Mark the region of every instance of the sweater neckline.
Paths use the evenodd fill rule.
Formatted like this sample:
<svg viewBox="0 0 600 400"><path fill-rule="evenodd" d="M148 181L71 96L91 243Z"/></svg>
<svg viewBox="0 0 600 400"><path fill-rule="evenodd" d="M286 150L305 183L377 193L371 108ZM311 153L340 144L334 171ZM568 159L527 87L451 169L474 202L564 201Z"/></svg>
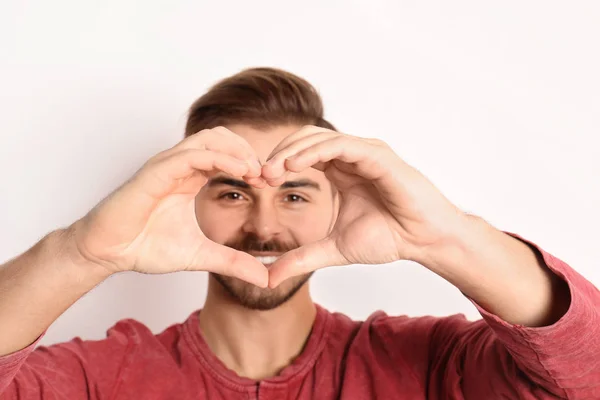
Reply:
<svg viewBox="0 0 600 400"><path fill-rule="evenodd" d="M260 381L240 376L234 371L228 368L212 351L205 340L199 328L199 317L201 309L193 312L184 323L182 333L188 345L204 369L212 376L223 384L235 390L244 391L255 388L257 384L278 386L287 384L294 379L303 377L312 367L325 346L326 339L329 333L331 323L330 312L315 303L316 315L312 328L303 351L286 367L277 375Z"/></svg>

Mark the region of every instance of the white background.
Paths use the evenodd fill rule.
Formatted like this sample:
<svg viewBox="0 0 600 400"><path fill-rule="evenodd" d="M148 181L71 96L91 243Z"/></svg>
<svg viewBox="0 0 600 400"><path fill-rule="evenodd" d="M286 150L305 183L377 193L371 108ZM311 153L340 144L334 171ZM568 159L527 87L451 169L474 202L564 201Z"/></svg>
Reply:
<svg viewBox="0 0 600 400"><path fill-rule="evenodd" d="M147 158L181 140L187 107L214 82L249 66L273 66L287 69L311 81L323 94L327 117L344 133L385 139L403 158L426 174L449 198L465 210L482 216L500 229L517 232L564 260L600 287L598 261L600 214L600 140L600 6L595 1L415 2L302 1L297 3L277 1L54 1L1 2L0 6L0 259L1 263L23 252L51 230L70 224L136 171ZM42 343L48 344L74 337L101 338L115 321L129 316L145 322L155 333L183 319L202 306L206 291L205 273L179 273L161 276L115 275L80 300L51 327ZM400 262L391 265L332 268L317 273L312 280L312 293L318 303L360 319L377 309L408 315L465 313L471 319L480 317L473 306L454 287L416 263Z"/></svg>

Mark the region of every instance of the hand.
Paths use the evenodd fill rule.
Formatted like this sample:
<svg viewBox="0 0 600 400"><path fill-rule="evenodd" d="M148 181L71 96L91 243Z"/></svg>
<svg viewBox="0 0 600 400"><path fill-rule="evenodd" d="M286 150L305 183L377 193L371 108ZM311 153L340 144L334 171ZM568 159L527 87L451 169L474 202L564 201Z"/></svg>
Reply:
<svg viewBox="0 0 600 400"><path fill-rule="evenodd" d="M208 239L199 228L195 215L195 197L213 173L222 171L235 177L241 177L250 184L259 188L267 186L261 177L261 166L253 149L243 138L222 127L218 127L191 135L173 147L152 157L132 178L102 201L84 217L68 228L80 257L107 270L111 273L129 270L154 274L188 270L203 270L236 277L265 288L268 281L268 271L263 264L250 255L218 244Z"/></svg>
<svg viewBox="0 0 600 400"><path fill-rule="evenodd" d="M262 176L270 186L278 186L284 182L289 172L300 172L310 167L321 170L339 191L340 199L340 211L334 227L327 237L319 241L302 246L283 255L269 269L269 287L275 287L287 278L329 266L353 264L378 264L401 260L422 261L429 248L440 245L456 231L467 216L446 199L432 183L418 171L407 164L385 143L379 140L360 138L313 126L308 126L284 139L272 152L262 170Z"/></svg>

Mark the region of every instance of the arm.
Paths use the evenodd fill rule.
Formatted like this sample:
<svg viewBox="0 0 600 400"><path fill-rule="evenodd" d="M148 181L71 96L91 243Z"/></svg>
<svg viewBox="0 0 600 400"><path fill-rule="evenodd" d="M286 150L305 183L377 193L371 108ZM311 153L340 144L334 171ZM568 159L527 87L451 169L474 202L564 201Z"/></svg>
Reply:
<svg viewBox="0 0 600 400"><path fill-rule="evenodd" d="M0 393L16 393L19 397L26 389L28 398L42 396L46 387L71 388L77 393L66 398L84 398L80 394L92 389L97 393L107 393L97 388L101 381L103 390L111 389L127 346L127 340L115 339L83 346L80 339L31 354L37 341L54 320L79 298L113 273L129 271L157 274L189 270L209 271L238 277L264 287L268 279L268 270L252 256L208 240L198 226L194 209L196 195L208 180L208 175L218 171L253 180L260 176L260 165L250 167L256 154L245 140L224 128L216 128L191 135L172 148L153 156L135 175L107 197L82 218L65 229L50 233L30 250L0 267ZM177 230L172 229L173 221L177 221Z"/></svg>
<svg viewBox="0 0 600 400"><path fill-rule="evenodd" d="M65 387L70 387L75 398L82 398L90 382L83 376L84 372L76 351L72 351L80 342L74 341L68 344L41 351L25 364L25 360L30 355L48 327L72 304L108 276L105 270L89 265L79 258L71 250L67 230L58 230L49 234L29 250L0 267L0 368L0 392L4 395L14 392L20 396L36 391L40 395L49 389L62 376L65 380ZM56 370L47 367L53 364L60 367L64 374L53 374ZM116 342L110 340L107 345ZM39 365L35 367L36 359Z"/></svg>
<svg viewBox="0 0 600 400"><path fill-rule="evenodd" d="M600 399L600 311L600 292L588 281L562 261L529 243L541 256L546 268L563 279L570 293L569 309L553 325L538 327L529 327L508 322L484 309L480 304L470 299L484 318L477 321L468 321L462 314L442 318L430 316L414 318L384 316L376 321L371 332L377 339L369 338L369 343L382 343L382 350L373 364L390 365L390 372L405 365L411 370L429 399L463 398L468 399L534 399L538 400L563 399Z"/></svg>
<svg viewBox="0 0 600 400"><path fill-rule="evenodd" d="M429 269L447 280L488 311L511 323L532 327L549 325L555 322L567 311L570 301L568 286L564 280L546 266L541 253L532 246L491 226L479 217L467 216L465 223L451 238L429 250L417 261Z"/></svg>
<svg viewBox="0 0 600 400"><path fill-rule="evenodd" d="M495 229L479 218L467 215L449 200L419 171L405 162L385 143L375 139L357 137L309 125L285 138L272 152L261 173L271 187L282 183L289 172L299 173L310 167L323 171L340 195L341 201L334 225L327 237L290 251L278 258L269 270L269 286L275 287L289 277L334 265L379 264L400 260L416 261L449 281L476 303L485 320L472 325L439 323L426 318L424 336L415 329L412 341L423 340L422 352L411 365L421 369L421 377L427 382L448 382L460 391L479 378L495 381L504 379L501 360L509 361L514 380L508 380L508 386L519 381L531 386L537 385L549 393L582 397L590 393L600 396L600 338L600 294L596 288L559 260ZM470 391L468 399L497 398L490 381L485 397ZM453 377L437 373L436 368L455 368L461 372ZM423 360L428 360L433 367L423 370ZM531 398L533 392L524 389L520 393ZM477 346L487 339L492 346ZM390 336L399 342L393 328ZM434 331L426 329L432 325L436 326ZM447 354L446 363L439 361Z"/></svg>
<svg viewBox="0 0 600 400"><path fill-rule="evenodd" d="M90 265L79 258L70 248L70 242L66 240L69 234L67 230L58 230L49 234L29 250L0 267L0 335L0 357L24 348L34 342L70 305L109 276L106 270Z"/></svg>
<svg viewBox="0 0 600 400"><path fill-rule="evenodd" d="M510 398L554 398L585 399L600 398L600 339L600 292L588 281L562 261L545 252L532 243L517 239L485 225L479 225L464 239L466 244L454 249L454 254L446 253L446 260L428 264L460 289L475 305L483 317L482 321L472 323L460 318L443 319L432 329L430 352L430 371L432 390L442 393L454 386L459 385L466 398L486 398L503 393ZM480 220L475 220L475 224L485 224Z"/></svg>

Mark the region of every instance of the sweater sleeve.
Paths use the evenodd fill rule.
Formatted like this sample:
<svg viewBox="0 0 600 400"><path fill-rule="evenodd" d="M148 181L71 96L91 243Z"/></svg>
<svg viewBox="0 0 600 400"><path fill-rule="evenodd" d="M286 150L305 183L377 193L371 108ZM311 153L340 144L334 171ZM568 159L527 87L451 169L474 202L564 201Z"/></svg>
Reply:
<svg viewBox="0 0 600 400"><path fill-rule="evenodd" d="M139 336L130 320L123 320L107 331L107 339L95 341L81 339L77 337L68 342L47 346L35 347L44 335L42 334L36 341L25 348L0 358L0 400L59 399L109 399L118 388L119 371L125 365L132 352L132 348L139 342Z"/></svg>
<svg viewBox="0 0 600 400"><path fill-rule="evenodd" d="M600 399L600 291L564 262L517 235L510 234L529 244L541 253L547 266L567 283L570 291L571 301L567 312L553 325L541 327L528 327L509 323L487 311L473 300L469 298L483 317L481 321L469 322L462 315L441 319L433 325L430 338L429 391L440 394L436 398L443 398L443 393L460 391L466 399L502 398L529 399Z"/></svg>

